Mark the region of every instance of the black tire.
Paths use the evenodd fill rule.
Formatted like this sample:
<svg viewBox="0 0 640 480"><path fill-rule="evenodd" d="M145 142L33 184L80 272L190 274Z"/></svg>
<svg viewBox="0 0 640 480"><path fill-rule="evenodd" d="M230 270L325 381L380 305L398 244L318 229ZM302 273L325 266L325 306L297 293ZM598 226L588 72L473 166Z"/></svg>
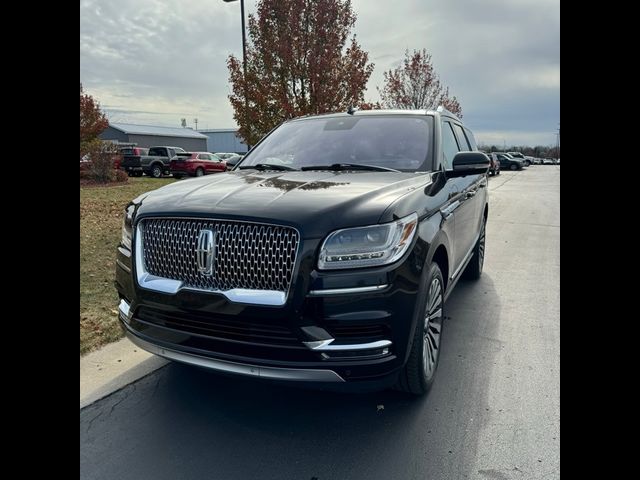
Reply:
<svg viewBox="0 0 640 480"><path fill-rule="evenodd" d="M162 165L156 164L151 167L151 169L149 175L154 178L161 178L163 173Z"/></svg>
<svg viewBox="0 0 640 480"><path fill-rule="evenodd" d="M422 303L419 308L419 314L408 360L400 373L395 389L416 395L425 395L430 389L434 381L439 359L442 331L442 324L444 317L444 283L442 274L438 265L433 262L426 275L426 281L420 291L418 301Z"/></svg>
<svg viewBox="0 0 640 480"><path fill-rule="evenodd" d="M478 280L481 276L483 268L485 249L486 227L486 220L482 224L480 235L474 247L472 257L462 275L462 278L469 280Z"/></svg>
<svg viewBox="0 0 640 480"><path fill-rule="evenodd" d="M495 175L499 175L500 174L500 170L497 170L495 174Z"/></svg>
<svg viewBox="0 0 640 480"><path fill-rule="evenodd" d="M514 171L518 169L518 166L514 164L513 163L510 167L510 169Z"/></svg>
<svg viewBox="0 0 640 480"><path fill-rule="evenodd" d="M200 167L199 166L196 170L195 175L196 177L200 177L204 175L204 169Z"/></svg>

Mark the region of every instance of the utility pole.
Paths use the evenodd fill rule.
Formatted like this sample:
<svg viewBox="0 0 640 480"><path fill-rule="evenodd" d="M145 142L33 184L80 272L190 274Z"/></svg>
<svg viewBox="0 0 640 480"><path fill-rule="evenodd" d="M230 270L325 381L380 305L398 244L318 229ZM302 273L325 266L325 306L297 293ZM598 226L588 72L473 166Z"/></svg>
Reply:
<svg viewBox="0 0 640 480"><path fill-rule="evenodd" d="M247 60L246 49L245 17L244 0L240 0L241 10L241 19L242 37L243 59L243 74L244 84L245 116L249 130L250 126L248 118L249 112L249 100L247 95L246 74L246 64ZM237 0L222 0L226 3L231 3ZM250 149L250 145L246 146Z"/></svg>
<svg viewBox="0 0 640 480"><path fill-rule="evenodd" d="M194 118L195 128L196 132L198 128L197 124L198 126L198 119L196 118Z"/></svg>

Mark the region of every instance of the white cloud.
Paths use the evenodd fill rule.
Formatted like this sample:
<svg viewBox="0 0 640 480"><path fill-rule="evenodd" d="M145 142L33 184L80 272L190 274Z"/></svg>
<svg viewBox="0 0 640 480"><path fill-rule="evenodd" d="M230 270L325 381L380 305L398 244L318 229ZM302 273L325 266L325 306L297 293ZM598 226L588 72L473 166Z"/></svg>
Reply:
<svg viewBox="0 0 640 480"><path fill-rule="evenodd" d="M352 0L353 8L358 16L355 31L362 46L376 65L366 96L370 100L379 99L375 86L381 86L384 72L400 63L406 49L427 49L442 80L461 101L465 120L478 132L501 132L509 143L523 143L525 139L544 138L556 129L559 118L559 0L415 0L389 1ZM227 99L230 90L226 60L230 53L241 57L240 4L211 0L82 0L81 5L81 80L87 91L95 96L110 115L124 117L131 122L178 126L183 116L191 124L194 117L199 118L199 126L212 128L233 126L232 110ZM245 0L247 13L255 12L256 0Z"/></svg>

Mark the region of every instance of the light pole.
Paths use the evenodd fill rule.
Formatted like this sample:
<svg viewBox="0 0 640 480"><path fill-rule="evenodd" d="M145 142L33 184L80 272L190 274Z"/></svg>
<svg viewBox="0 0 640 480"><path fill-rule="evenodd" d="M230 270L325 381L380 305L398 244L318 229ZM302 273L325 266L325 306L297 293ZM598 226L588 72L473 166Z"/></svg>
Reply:
<svg viewBox="0 0 640 480"><path fill-rule="evenodd" d="M246 47L245 24L244 1L245 0L240 0L241 8L241 17L242 35L243 57L243 72L246 76ZM222 0L226 3L232 3L238 0Z"/></svg>
<svg viewBox="0 0 640 480"><path fill-rule="evenodd" d="M248 115L249 109L247 91L246 63L246 44L245 23L244 0L240 0L241 8L241 18L242 36L243 58L243 75L245 83L244 86L245 108L245 119L248 128L249 122ZM226 3L230 3L238 0L222 0ZM250 149L250 145L247 144L247 148Z"/></svg>

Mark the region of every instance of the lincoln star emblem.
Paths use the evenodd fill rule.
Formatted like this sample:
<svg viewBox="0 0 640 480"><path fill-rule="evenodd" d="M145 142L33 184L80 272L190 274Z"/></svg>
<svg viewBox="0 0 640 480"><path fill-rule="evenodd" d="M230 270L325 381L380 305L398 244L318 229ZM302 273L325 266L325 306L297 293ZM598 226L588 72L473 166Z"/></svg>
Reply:
<svg viewBox="0 0 640 480"><path fill-rule="evenodd" d="M214 263L216 254L216 232L209 229L204 229L199 232L196 253L196 257L199 273L200 273L206 276L212 276L213 274Z"/></svg>

